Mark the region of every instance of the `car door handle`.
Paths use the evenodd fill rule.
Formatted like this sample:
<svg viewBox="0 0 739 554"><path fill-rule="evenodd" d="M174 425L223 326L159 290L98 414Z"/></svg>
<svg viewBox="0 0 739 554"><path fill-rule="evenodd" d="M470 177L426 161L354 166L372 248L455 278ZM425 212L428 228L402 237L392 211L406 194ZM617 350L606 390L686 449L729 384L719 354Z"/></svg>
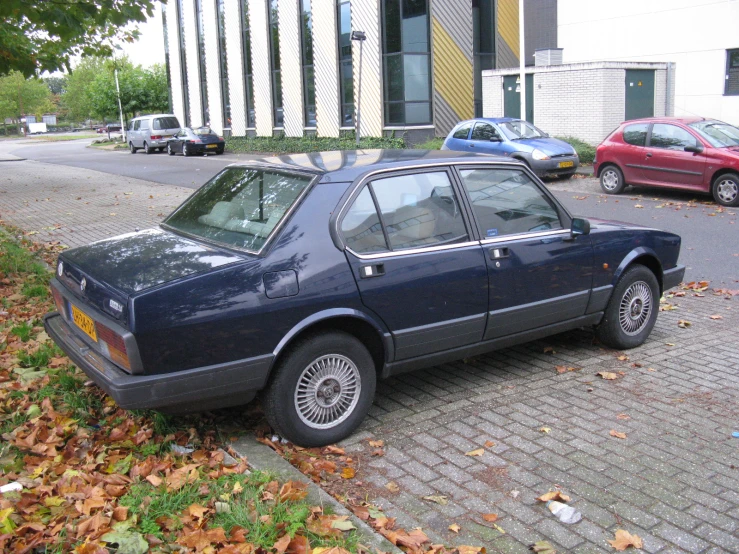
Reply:
<svg viewBox="0 0 739 554"><path fill-rule="evenodd" d="M653 154L651 153L646 153L646 157L648 158L653 156Z"/></svg>
<svg viewBox="0 0 739 554"><path fill-rule="evenodd" d="M360 277L364 279L365 278L369 278L380 277L384 275L385 271L384 264L375 264L371 265L367 265L361 266L360 271Z"/></svg>
<svg viewBox="0 0 739 554"><path fill-rule="evenodd" d="M509 248L492 248L488 250L489 256L491 260L496 260L509 257Z"/></svg>

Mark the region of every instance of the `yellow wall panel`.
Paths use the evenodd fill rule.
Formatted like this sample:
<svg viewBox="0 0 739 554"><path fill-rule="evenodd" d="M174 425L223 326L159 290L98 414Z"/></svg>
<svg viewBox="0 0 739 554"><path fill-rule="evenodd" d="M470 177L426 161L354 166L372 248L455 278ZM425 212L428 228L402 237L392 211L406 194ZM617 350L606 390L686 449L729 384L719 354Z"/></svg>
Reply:
<svg viewBox="0 0 739 554"><path fill-rule="evenodd" d="M498 32L514 54L518 57L519 49L519 5L518 0L497 0L498 7L497 20Z"/></svg>
<svg viewBox="0 0 739 554"><path fill-rule="evenodd" d="M434 80L436 89L455 112L460 119L471 119L474 114L473 65L435 17L432 18L433 28Z"/></svg>

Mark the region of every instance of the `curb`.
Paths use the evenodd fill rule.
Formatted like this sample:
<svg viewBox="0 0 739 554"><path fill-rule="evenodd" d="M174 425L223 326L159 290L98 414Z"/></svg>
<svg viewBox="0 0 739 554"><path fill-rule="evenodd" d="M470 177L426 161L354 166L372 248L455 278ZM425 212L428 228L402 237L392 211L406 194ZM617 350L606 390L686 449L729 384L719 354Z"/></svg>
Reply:
<svg viewBox="0 0 739 554"><path fill-rule="evenodd" d="M11 162L22 161L26 161L26 159L24 158L18 157L12 156L14 157L2 157L0 158L0 162Z"/></svg>
<svg viewBox="0 0 739 554"><path fill-rule="evenodd" d="M249 434L238 439L230 445L237 454L246 458L248 465L255 469L275 473L281 480L299 480L308 483L308 492L307 501L315 505L330 505L334 513L342 516L347 515L356 528L360 543L366 547L387 553L398 554L404 554L403 552L357 517L343 505L323 490L269 447L257 441L253 435Z"/></svg>

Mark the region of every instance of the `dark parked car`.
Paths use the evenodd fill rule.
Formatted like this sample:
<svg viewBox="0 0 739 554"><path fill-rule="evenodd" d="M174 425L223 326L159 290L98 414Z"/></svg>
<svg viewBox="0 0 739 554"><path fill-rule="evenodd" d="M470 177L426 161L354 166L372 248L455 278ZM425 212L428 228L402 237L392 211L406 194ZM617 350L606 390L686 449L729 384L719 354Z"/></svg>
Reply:
<svg viewBox="0 0 739 554"><path fill-rule="evenodd" d="M573 176L579 164L579 158L575 150L570 144L559 139L553 138L530 123L519 119L507 118L480 118L459 123L449 134L445 140L441 149L490 154L510 157L524 162L539 176L554 175L565 180Z"/></svg>
<svg viewBox="0 0 739 554"><path fill-rule="evenodd" d="M445 152L365 151L288 156L229 166L192 195L156 229L127 234L61 253L52 287L58 311L45 316L45 329L71 358L124 408L206 409L249 402L260 390L267 418L279 434L301 445L323 445L343 439L360 424L372 403L376 380L585 326L594 326L601 342L618 349L634 347L647 340L657 317L660 294L680 282L685 268L678 264L680 236L624 223L574 218L523 164L507 159Z"/></svg>
<svg viewBox="0 0 739 554"><path fill-rule="evenodd" d="M719 121L694 118L652 118L628 121L622 124L598 146L594 166L595 175L599 176L602 189L609 194L620 194L627 185L660 186L712 194L715 201L724 206L739 206L739 128Z"/></svg>
<svg viewBox="0 0 739 554"><path fill-rule="evenodd" d="M167 151L170 156L180 152L185 156L212 152L218 154L223 154L225 147L225 141L208 127L204 127L192 128L186 127L180 129L174 136L167 141Z"/></svg>

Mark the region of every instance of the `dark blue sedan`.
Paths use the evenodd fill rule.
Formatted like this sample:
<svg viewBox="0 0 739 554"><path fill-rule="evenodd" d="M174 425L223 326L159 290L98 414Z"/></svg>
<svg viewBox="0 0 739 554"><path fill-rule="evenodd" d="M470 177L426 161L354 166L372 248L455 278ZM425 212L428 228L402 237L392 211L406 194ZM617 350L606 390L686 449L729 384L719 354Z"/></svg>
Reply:
<svg viewBox="0 0 739 554"><path fill-rule="evenodd" d="M58 311L45 316L45 329L78 366L124 408L163 408L193 411L246 403L261 392L263 407L276 432L300 445L322 445L341 440L357 428L372 404L376 380L505 347L579 327L594 327L600 342L617 349L636 347L647 339L656 321L660 294L680 282L685 268L678 264L680 236L623 223L575 218L546 190L527 166L509 159L444 152L394 151L335 152L278 157L226 168L184 202L156 229L132 233L61 253L52 289Z"/></svg>
<svg viewBox="0 0 739 554"><path fill-rule="evenodd" d="M522 161L532 169L538 176L552 175L565 179L573 176L579 164L579 158L575 150L569 143L551 137L530 123L519 119L507 118L481 118L461 122L451 131L445 140L441 149L490 154L509 157Z"/></svg>
<svg viewBox="0 0 739 554"><path fill-rule="evenodd" d="M225 141L211 129L207 126L203 127L191 128L188 127L182 128L171 138L167 142L167 152L171 157L177 153L181 153L185 156L191 156L197 154L203 154L214 153L219 155L224 153L225 147Z"/></svg>

